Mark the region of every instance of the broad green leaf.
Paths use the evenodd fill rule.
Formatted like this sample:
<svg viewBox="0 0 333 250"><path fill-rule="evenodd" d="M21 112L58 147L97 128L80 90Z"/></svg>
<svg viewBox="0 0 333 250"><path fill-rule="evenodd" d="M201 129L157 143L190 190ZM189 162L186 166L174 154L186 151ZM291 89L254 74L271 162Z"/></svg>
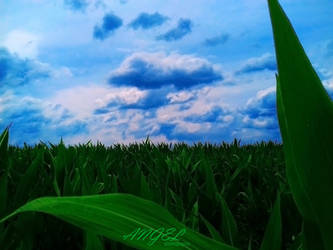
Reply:
<svg viewBox="0 0 333 250"><path fill-rule="evenodd" d="M27 203L0 221L2 223L11 217L19 213L29 211L41 212L53 215L77 226L85 230L108 238L139 249L179 249L179 246L167 246L164 244L176 236L175 232L171 234L166 233L167 229L174 228L178 233L182 230L183 234L177 238L179 243L187 244L182 246L184 249L212 249L231 250L235 248L216 241L187 228L179 222L164 208L153 202L131 195L130 194L112 194L72 197L46 197L37 199ZM141 229L148 230L149 236L142 238L142 232L140 238L134 233Z"/></svg>
<svg viewBox="0 0 333 250"><path fill-rule="evenodd" d="M274 205L267 225L266 228L263 240L261 246L260 250L281 250L282 234L281 218L280 203L280 193L278 192L277 198Z"/></svg>
<svg viewBox="0 0 333 250"><path fill-rule="evenodd" d="M273 30L278 70L279 74L277 78L277 104L280 129L284 146L288 181L298 208L304 219L317 225L321 234L325 249L333 249L333 202L333 144L333 103L312 66L288 19L277 0L268 0L269 7Z"/></svg>

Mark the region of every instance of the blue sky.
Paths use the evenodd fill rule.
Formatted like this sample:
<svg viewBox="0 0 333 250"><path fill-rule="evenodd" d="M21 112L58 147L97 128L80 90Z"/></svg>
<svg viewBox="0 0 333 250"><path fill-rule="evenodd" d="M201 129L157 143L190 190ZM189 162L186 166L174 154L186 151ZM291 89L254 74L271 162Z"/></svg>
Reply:
<svg viewBox="0 0 333 250"><path fill-rule="evenodd" d="M232 141L235 137L243 144L265 141L281 142L276 113L275 84L276 63L272 33L266 0L171 0L167 1L157 0L13 0L0 2L0 131L13 122L10 132L10 144L21 146L25 143L33 145L40 141L58 144L61 136L67 146L90 141L94 144L98 141L108 146L117 143L127 144L145 140L147 136L156 144L161 142L172 143L184 142L190 145L199 142L219 143ZM331 17L333 2L329 0L280 0L281 4L289 17L310 59L331 97L333 97L333 21Z"/></svg>

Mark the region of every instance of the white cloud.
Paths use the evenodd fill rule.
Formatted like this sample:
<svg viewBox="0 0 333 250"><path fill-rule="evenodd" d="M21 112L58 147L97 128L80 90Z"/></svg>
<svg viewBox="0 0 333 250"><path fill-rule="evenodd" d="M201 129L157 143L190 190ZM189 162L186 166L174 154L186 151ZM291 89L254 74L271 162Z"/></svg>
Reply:
<svg viewBox="0 0 333 250"><path fill-rule="evenodd" d="M80 86L66 89L57 91L54 96L47 100L52 103L61 105L67 109L77 117L75 118L81 119L89 117L98 106L100 101L110 92L110 88L101 87L92 83L90 86Z"/></svg>
<svg viewBox="0 0 333 250"><path fill-rule="evenodd" d="M147 92L148 91L141 91L134 87L130 87L132 88L121 88L114 92L111 92L106 95L105 101L104 103L112 101L117 101L126 104L131 104L136 103L141 99L146 96Z"/></svg>
<svg viewBox="0 0 333 250"><path fill-rule="evenodd" d="M36 35L26 31L22 30L14 30L7 34L7 35L2 44L5 47L12 53L16 53L19 56L23 58L28 58L33 59L37 58L38 54L38 47L40 42L40 38Z"/></svg>
<svg viewBox="0 0 333 250"><path fill-rule="evenodd" d="M169 99L171 104L174 103L184 102L187 101L194 96L193 93L188 92L184 91L179 91L181 92L174 93L170 93L167 95L167 99Z"/></svg>
<svg viewBox="0 0 333 250"><path fill-rule="evenodd" d="M178 122L177 120L177 125L175 129L178 132L194 133L198 132L201 128L203 124L201 124L190 122L185 122L181 120L179 120Z"/></svg>

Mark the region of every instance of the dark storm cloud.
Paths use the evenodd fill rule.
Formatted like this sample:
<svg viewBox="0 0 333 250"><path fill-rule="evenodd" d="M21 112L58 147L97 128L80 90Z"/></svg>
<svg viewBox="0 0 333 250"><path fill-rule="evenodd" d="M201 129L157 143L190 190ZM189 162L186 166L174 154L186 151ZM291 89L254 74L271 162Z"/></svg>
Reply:
<svg viewBox="0 0 333 250"><path fill-rule="evenodd" d="M123 23L122 19L119 17L111 13L107 13L103 18L102 23L101 25L96 25L94 28L93 37L96 39L100 40L104 40L113 34L115 30L121 27Z"/></svg>
<svg viewBox="0 0 333 250"><path fill-rule="evenodd" d="M129 28L130 27L136 30L137 29L141 28L144 29L149 29L161 25L169 19L168 17L162 15L157 12L153 13L155 14L143 13L142 13L129 24Z"/></svg>
<svg viewBox="0 0 333 250"><path fill-rule="evenodd" d="M125 60L119 68L112 73L109 79L109 83L112 84L122 86L135 86L142 89L155 89L167 85L173 85L177 89L186 89L201 84L209 84L218 80L223 80L223 75L215 69L214 65L203 59L190 56L174 55L166 56L163 54L136 53L125 59Z"/></svg>
<svg viewBox="0 0 333 250"><path fill-rule="evenodd" d="M192 32L192 28L193 24L191 20L189 19L180 19L176 28L174 28L166 32L166 33L156 37L157 40L173 41L178 40L182 38L186 35Z"/></svg>

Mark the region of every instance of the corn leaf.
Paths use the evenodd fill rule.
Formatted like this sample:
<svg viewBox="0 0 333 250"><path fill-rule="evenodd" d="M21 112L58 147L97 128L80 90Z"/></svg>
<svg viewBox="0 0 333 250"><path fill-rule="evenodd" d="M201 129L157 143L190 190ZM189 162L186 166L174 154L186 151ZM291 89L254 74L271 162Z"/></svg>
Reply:
<svg viewBox="0 0 333 250"><path fill-rule="evenodd" d="M273 30L277 62L279 75L277 77L277 105L279 122L285 153L287 178L297 206L305 220L318 226L321 236L318 240L318 246L322 238L325 249L333 249L333 205L333 145L333 104L311 64L288 19L277 0L268 0L269 7Z"/></svg>
<svg viewBox="0 0 333 250"><path fill-rule="evenodd" d="M84 250L104 250L104 246L103 243L98 235L95 234L87 231L84 235Z"/></svg>
<svg viewBox="0 0 333 250"><path fill-rule="evenodd" d="M208 221L201 215L200 214L200 219L202 220L209 231L210 234L214 240L219 241L223 243L225 243L225 242L222 238L220 234L209 221Z"/></svg>
<svg viewBox="0 0 333 250"><path fill-rule="evenodd" d="M226 202L222 196L218 194L217 197L219 201L221 207L222 213L222 225L221 223L222 230L222 234L227 243L229 243L234 246L236 243L238 239L238 231L236 222Z"/></svg>
<svg viewBox="0 0 333 250"><path fill-rule="evenodd" d="M30 194L31 193L26 190L31 190L31 188L35 185L38 178L38 174L39 170L43 163L44 159L44 150L40 150L37 155L28 168L25 173L21 178L16 191L14 198L16 207L23 205L29 198Z"/></svg>
<svg viewBox="0 0 333 250"><path fill-rule="evenodd" d="M280 207L280 195L278 192L277 198L274 205L265 231L264 238L262 242L260 250L279 250L281 249L282 237L281 214Z"/></svg>
<svg viewBox="0 0 333 250"><path fill-rule="evenodd" d="M7 204L8 192L7 194L8 186L8 172L9 168L8 155L8 150L9 130L10 124L3 132L0 136L0 216L3 216L6 210ZM0 232L2 230L1 226L0 228Z"/></svg>
<svg viewBox="0 0 333 250"><path fill-rule="evenodd" d="M46 197L37 199L27 203L0 221L2 223L11 217L19 213L29 211L41 212L53 215L68 222L97 235L101 235L113 240L138 249L179 249L179 246L164 246L165 241L175 236L175 234L153 233L147 237L140 238L129 239L129 235L136 236L132 233L138 228L144 228L153 230L175 228L178 232L185 228L187 232L180 237L178 237L179 243L183 242L182 247L186 249L215 249L228 250L237 249L216 241L187 228L173 217L167 210L153 202L128 194L110 194L72 197Z"/></svg>
<svg viewBox="0 0 333 250"><path fill-rule="evenodd" d="M8 146L9 134L9 130L10 124L2 133L0 136L0 170L4 170L7 166L7 161L8 157L7 152Z"/></svg>

